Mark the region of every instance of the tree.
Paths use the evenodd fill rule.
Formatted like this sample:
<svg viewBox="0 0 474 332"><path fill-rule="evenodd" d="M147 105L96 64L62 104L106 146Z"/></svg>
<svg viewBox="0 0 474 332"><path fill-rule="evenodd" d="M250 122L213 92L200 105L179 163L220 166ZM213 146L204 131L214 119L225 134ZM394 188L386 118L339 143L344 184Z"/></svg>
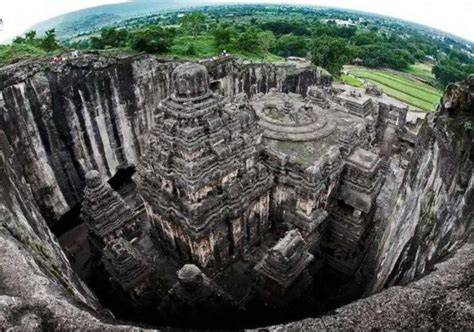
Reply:
<svg viewBox="0 0 474 332"><path fill-rule="evenodd" d="M264 59L265 59L269 51L273 46L275 42L275 38L272 32L270 31L262 31L257 34L258 46L260 50L262 53Z"/></svg>
<svg viewBox="0 0 474 332"><path fill-rule="evenodd" d="M25 33L24 37L17 37L13 40L13 44L26 44L34 46L38 46L40 40L35 36L37 35L36 31L30 31Z"/></svg>
<svg viewBox="0 0 474 332"><path fill-rule="evenodd" d="M239 50L249 52L254 52L259 42L258 37L259 30L253 27L249 27L242 33L241 33L236 42L235 47Z"/></svg>
<svg viewBox="0 0 474 332"><path fill-rule="evenodd" d="M180 21L182 26L186 29L188 29L192 34L195 39L202 29L204 25L206 20L206 16L203 13L199 12L190 12L192 13L188 13L182 17Z"/></svg>
<svg viewBox="0 0 474 332"><path fill-rule="evenodd" d="M450 59L443 59L437 64L432 68L432 72L439 83L443 87L452 82L456 82L461 80L465 78L468 74L474 72L474 65L464 65L458 62L454 61Z"/></svg>
<svg viewBox="0 0 474 332"><path fill-rule="evenodd" d="M169 31L162 28L158 26L150 26L134 31L130 34L129 40L129 44L132 49L149 53L161 53L166 52L169 48L171 44L172 40L172 35Z"/></svg>
<svg viewBox="0 0 474 332"><path fill-rule="evenodd" d="M40 44L40 48L46 51L47 52L52 52L50 51L56 50L60 48L60 46L57 40L56 41L56 36L55 29L52 29L45 32L45 37L41 39Z"/></svg>
<svg viewBox="0 0 474 332"><path fill-rule="evenodd" d="M275 50L278 55L283 57L294 56L302 57L306 56L307 52L306 44L306 38L292 34L282 35L275 43Z"/></svg>
<svg viewBox="0 0 474 332"><path fill-rule="evenodd" d="M311 53L311 60L315 65L320 66L324 68L334 75L339 75L343 65L347 63L349 58L349 50L347 49L345 40L341 38L333 37L325 35L313 39Z"/></svg>
<svg viewBox="0 0 474 332"><path fill-rule="evenodd" d="M106 28L101 28L99 37L91 37L91 48L96 49L103 49L109 47L124 47L127 41L129 33L126 29Z"/></svg>
<svg viewBox="0 0 474 332"><path fill-rule="evenodd" d="M214 39L214 43L217 48L228 48L231 43L232 38L235 33L235 31L232 27L228 26L219 25L213 30L212 34Z"/></svg>

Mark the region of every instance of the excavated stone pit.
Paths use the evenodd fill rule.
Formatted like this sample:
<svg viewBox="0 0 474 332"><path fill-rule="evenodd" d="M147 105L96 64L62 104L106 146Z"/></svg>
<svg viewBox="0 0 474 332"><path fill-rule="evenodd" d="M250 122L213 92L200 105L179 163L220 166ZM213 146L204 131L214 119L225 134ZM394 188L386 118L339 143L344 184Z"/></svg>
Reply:
<svg viewBox="0 0 474 332"><path fill-rule="evenodd" d="M463 130L462 123L473 118L473 77L449 88L437 113L426 116L407 110L406 106L380 93L376 88L357 89L335 84L307 62L289 62L281 65L247 64L228 56L185 65L149 56L111 58L83 55L58 65L42 59L0 69L1 217L2 254L1 271L0 324L16 327L129 329L111 318L140 325L197 328L245 328L280 324L317 316L393 285L404 285L425 274L463 244L469 236L473 217L472 132ZM42 284L42 292L32 295L15 281L15 275L29 276L25 284ZM22 255L30 264L15 271L12 265L15 255Z"/></svg>

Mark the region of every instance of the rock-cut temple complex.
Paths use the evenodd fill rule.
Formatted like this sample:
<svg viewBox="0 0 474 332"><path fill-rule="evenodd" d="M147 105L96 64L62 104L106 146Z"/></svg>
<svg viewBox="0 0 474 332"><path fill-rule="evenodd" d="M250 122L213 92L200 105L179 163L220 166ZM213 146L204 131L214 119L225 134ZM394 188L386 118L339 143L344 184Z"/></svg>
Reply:
<svg viewBox="0 0 474 332"><path fill-rule="evenodd" d="M82 215L89 228L89 241L98 262L124 294L135 300L155 292L158 303L154 305L159 314L168 317L180 312L191 312L195 318L226 308L240 312L257 303L265 303L276 310L286 310L293 301L301 301L317 284L318 270L329 269L340 276L352 277L357 270L373 236L375 211L379 194L394 153L400 155L412 153L418 127L407 123L407 107L385 95L374 86L361 89L340 85L309 87L305 96L270 89L267 93L223 97L218 89L212 89L208 72L202 64L186 63L174 68L170 95L161 102L155 113L154 126L149 135L147 148L133 177L137 193L134 203L125 200L92 170L88 173Z"/></svg>

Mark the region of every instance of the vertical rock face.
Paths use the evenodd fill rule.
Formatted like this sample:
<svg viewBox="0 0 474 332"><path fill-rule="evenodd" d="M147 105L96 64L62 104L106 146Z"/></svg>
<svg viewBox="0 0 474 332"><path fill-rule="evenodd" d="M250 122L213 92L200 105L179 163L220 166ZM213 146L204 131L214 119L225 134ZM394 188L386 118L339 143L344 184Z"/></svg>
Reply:
<svg viewBox="0 0 474 332"><path fill-rule="evenodd" d="M57 219L79 201L85 184L85 175L88 169L97 169L103 176L112 177L119 168L136 165L145 148L145 136L154 124L153 112L161 101L169 94L171 72L178 62L163 61L151 56L108 58L86 55L79 58L67 59L59 65L44 60L6 67L0 70L0 130L4 131L8 140L15 150L25 178L30 185L36 202L42 214L48 221ZM253 85L259 91L268 91L272 86L284 91L305 92L307 86L315 83L319 77L311 66L278 66L263 64L245 65L231 57L204 62L211 70L211 81L218 85L222 82L222 91L226 96L243 92L249 93Z"/></svg>
<svg viewBox="0 0 474 332"><path fill-rule="evenodd" d="M425 124L413 158L405 173L402 184L388 195L381 195L379 204L381 208L377 211L376 218L380 220L378 235L371 251L373 255L367 259L365 269L369 266L375 270L369 292L379 290L384 287L407 282L432 269L434 264L460 245L470 232L474 215L474 152L473 131L466 129L464 123L474 121L474 76L471 75L466 81L449 86L435 116L430 118ZM392 168L385 185L388 191L392 189L394 176L400 169Z"/></svg>
<svg viewBox="0 0 474 332"><path fill-rule="evenodd" d="M120 59L106 59L91 57L85 58L68 62L56 67L46 64L31 75L8 80L0 87L5 102L1 109L0 126L17 152L18 161L23 167L22 172L32 187L33 193L45 218L56 218L68 210L81 196L85 180L85 174L88 169L96 169L106 176L112 176L118 168L136 164L144 143L142 137L152 125L152 112L158 101L167 95L169 76L173 63L159 63L155 58L147 57Z"/></svg>
<svg viewBox="0 0 474 332"><path fill-rule="evenodd" d="M18 154L15 153L2 132L0 132L0 294L0 330L12 328L23 331L42 330L70 330L74 329L89 330L97 329L106 331L129 330L139 330L131 327L103 324L98 317L106 315L93 294L82 282L73 271L65 255L56 239L50 231L34 201L32 193L25 179L21 174L22 167L18 162Z"/></svg>

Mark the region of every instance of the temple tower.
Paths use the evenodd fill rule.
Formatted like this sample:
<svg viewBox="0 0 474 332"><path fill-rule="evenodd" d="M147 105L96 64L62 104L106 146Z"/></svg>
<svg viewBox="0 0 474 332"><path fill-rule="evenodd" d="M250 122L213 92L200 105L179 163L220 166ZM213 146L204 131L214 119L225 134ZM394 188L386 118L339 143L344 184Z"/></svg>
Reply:
<svg viewBox="0 0 474 332"><path fill-rule="evenodd" d="M151 271L142 254L126 240L122 238L111 240L104 249L104 253L102 260L106 269L117 283L133 298L141 296L147 286L148 282L147 278L150 275Z"/></svg>
<svg viewBox="0 0 474 332"><path fill-rule="evenodd" d="M93 170L86 173L86 186L84 190L84 199L82 203L81 213L81 217L86 223L89 229L90 237L94 250L101 252L105 245L114 239L119 238L123 238L130 240L139 235L140 229L136 219L136 215L119 194L112 189L109 184L102 179L98 171Z"/></svg>
<svg viewBox="0 0 474 332"><path fill-rule="evenodd" d="M208 72L204 66L194 63L187 63L176 67L172 74L172 94L162 101L156 113L155 125L151 133L149 146L134 178L159 244L183 262L193 262L202 266L220 265L258 241L268 228L269 190L273 179L258 158L261 144L261 133L255 123L256 119L255 113L244 103L231 103L210 90Z"/></svg>

